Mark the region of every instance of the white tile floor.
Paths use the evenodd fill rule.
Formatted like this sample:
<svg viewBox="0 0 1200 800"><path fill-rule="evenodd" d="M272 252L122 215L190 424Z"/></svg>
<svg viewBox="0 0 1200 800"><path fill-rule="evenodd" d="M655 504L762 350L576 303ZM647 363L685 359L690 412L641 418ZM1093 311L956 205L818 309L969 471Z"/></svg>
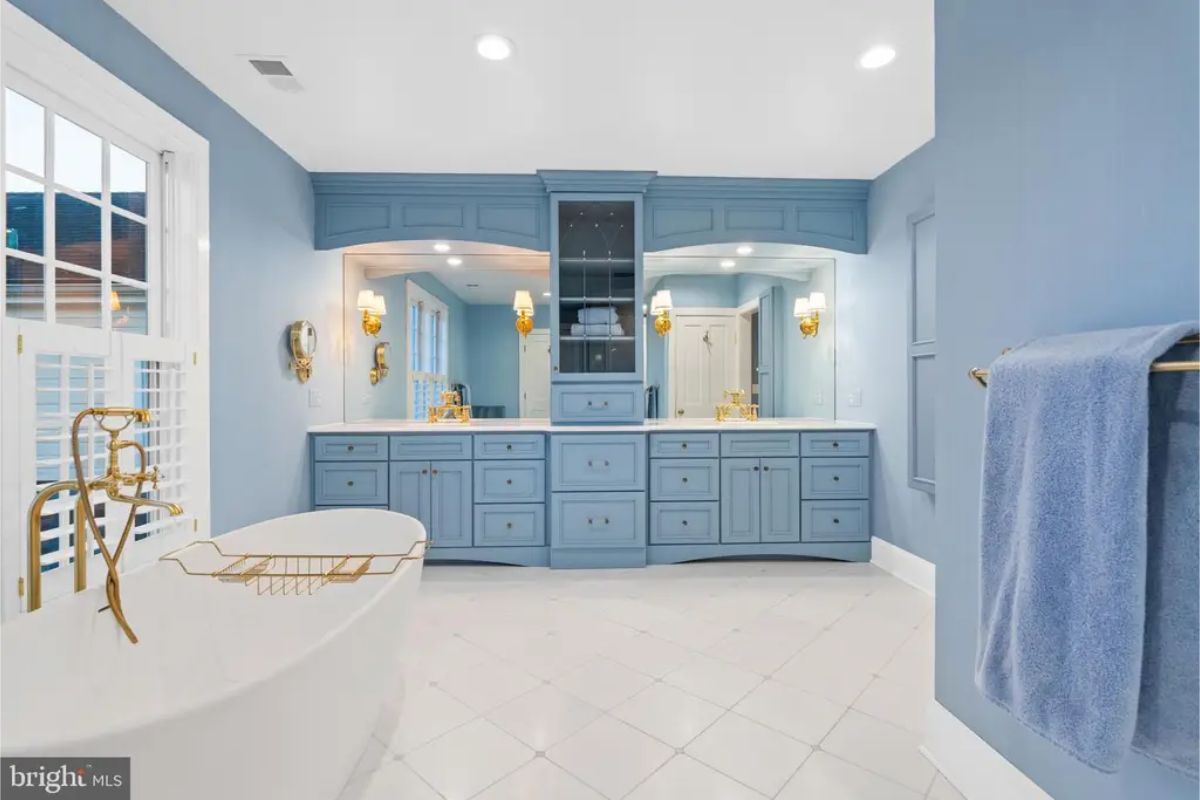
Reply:
<svg viewBox="0 0 1200 800"><path fill-rule="evenodd" d="M348 800L618 800L905 800L961 800L961 796L918 751L926 707L932 698L932 603L928 597L869 565L819 562L715 562L637 570L579 571L462 566L427 566L411 632L407 698L397 732L388 742L373 741L345 795Z"/></svg>

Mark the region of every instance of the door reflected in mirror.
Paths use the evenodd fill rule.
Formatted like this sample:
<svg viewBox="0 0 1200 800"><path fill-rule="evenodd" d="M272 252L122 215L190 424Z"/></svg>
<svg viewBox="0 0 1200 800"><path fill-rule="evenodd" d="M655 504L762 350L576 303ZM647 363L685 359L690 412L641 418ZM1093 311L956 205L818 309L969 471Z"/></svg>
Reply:
<svg viewBox="0 0 1200 800"><path fill-rule="evenodd" d="M647 413L660 418L711 420L716 416L716 406L726 400L726 391L742 391L746 402L757 406L760 417L804 417L829 419L836 417L836 263L833 252L814 247L761 243L742 243L698 246L646 254L644 272L645 298L669 297L669 332L661 336L656 330L656 314L645 312ZM801 310L809 335L802 334L796 311Z"/></svg>
<svg viewBox="0 0 1200 800"><path fill-rule="evenodd" d="M474 418L545 418L549 415L550 370L549 253L490 244L450 241L416 241L367 245L350 249L343 257L344 408L346 421L390 419L427 420L429 407L438 403L443 391L457 390ZM359 300L369 291L386 310L375 336L364 334ZM387 380L373 379L378 342L387 341ZM530 315L524 297L515 305L521 291L532 301L532 327L526 336L518 331L518 317Z"/></svg>

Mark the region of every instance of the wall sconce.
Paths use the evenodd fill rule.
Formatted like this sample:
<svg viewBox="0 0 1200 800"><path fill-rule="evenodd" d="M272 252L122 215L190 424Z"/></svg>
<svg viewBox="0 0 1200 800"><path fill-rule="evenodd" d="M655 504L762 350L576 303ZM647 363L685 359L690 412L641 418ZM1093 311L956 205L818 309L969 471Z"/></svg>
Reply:
<svg viewBox="0 0 1200 800"><path fill-rule="evenodd" d="M382 326L382 318L387 312L385 299L382 295L378 295L369 289L359 290L357 301L357 307L362 313L362 328L367 335L378 336Z"/></svg>
<svg viewBox="0 0 1200 800"><path fill-rule="evenodd" d="M525 290L516 290L514 297L513 309L518 314L515 323L515 328L522 337L527 336L533 328L534 306L530 292Z"/></svg>
<svg viewBox="0 0 1200 800"><path fill-rule="evenodd" d="M390 344L387 342L380 342L375 346L374 353L374 362L375 366L369 370L369 377L371 385L376 385L386 377L389 371L386 359L386 349Z"/></svg>
<svg viewBox="0 0 1200 800"><path fill-rule="evenodd" d="M310 379L317 345L317 334L314 327L309 321L301 320L293 323L290 328L289 342L291 353L291 361L290 365L301 383L305 383Z"/></svg>
<svg viewBox="0 0 1200 800"><path fill-rule="evenodd" d="M663 289L655 293L651 300L650 312L654 318L654 327L657 334L662 338L671 330L672 324L669 314L673 307L671 294L670 290Z"/></svg>
<svg viewBox="0 0 1200 800"><path fill-rule="evenodd" d="M801 333L804 338L814 337L819 333L820 319L820 314L826 310L826 300L824 292L812 292L809 297L796 298L793 314L797 321Z"/></svg>

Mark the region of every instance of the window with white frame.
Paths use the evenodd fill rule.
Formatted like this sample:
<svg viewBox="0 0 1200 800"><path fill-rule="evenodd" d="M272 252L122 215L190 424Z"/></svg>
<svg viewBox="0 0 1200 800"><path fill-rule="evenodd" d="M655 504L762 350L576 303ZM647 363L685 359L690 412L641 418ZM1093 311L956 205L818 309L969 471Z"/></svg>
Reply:
<svg viewBox="0 0 1200 800"><path fill-rule="evenodd" d="M406 283L407 329L407 381L410 416L415 419L425 419L431 406L440 402L440 393L448 388L448 340L449 311L447 305L413 282Z"/></svg>
<svg viewBox="0 0 1200 800"><path fill-rule="evenodd" d="M154 300L159 266L156 247L158 155L112 131L80 119L84 114L54 109L18 90L6 86L4 143L6 216L5 235L5 314L11 317L122 332L149 334L157 317Z"/></svg>
<svg viewBox="0 0 1200 800"><path fill-rule="evenodd" d="M4 232L4 271L0 284L0 443L0 471L7 475L0 500L0 541L5 586L23 576L30 556L39 557L43 602L71 592L77 492L62 491L43 506L39 552L26 553L25 516L35 494L48 483L74 479L70 429L78 412L98 405L148 408L152 418L123 435L139 443L162 475L157 487L143 486L142 495L181 504L186 512L178 518L144 507L134 517L122 568L148 563L166 550L208 533L207 317L208 147L204 139L28 18L14 11L3 27L3 129L0 133L0 191L6 196L0 215ZM88 478L101 476L107 466L106 434L86 422L80 436L82 468ZM106 501L100 492L91 498L101 536L124 530L130 506ZM0 617L7 619L26 606L6 594L0 598ZM132 450L120 456L125 471L138 469ZM103 581L103 568L89 567L89 586Z"/></svg>

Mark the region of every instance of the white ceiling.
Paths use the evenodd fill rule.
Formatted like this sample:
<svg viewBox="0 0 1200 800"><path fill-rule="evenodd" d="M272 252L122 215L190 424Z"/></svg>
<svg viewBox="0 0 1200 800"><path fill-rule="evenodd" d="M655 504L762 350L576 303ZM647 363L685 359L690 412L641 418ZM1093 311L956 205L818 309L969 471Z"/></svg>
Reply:
<svg viewBox="0 0 1200 800"><path fill-rule="evenodd" d="M677 175L873 178L933 135L933 0L608 0L588 3L545 0L414 2L402 0L107 0L116 10L311 171L530 172L539 168L646 169ZM246 55L283 58L304 89L296 94L275 89L247 63ZM516 54L506 62L486 62L474 53L474 38L485 31L503 34L515 42ZM895 62L874 72L860 69L855 61L864 50L882 42L896 48Z"/></svg>

